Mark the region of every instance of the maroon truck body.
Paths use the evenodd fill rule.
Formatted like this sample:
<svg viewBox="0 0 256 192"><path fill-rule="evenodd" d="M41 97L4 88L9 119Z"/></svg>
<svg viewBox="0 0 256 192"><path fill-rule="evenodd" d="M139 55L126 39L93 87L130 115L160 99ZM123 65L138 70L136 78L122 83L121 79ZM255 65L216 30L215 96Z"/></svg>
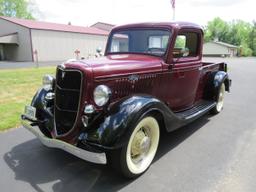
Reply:
<svg viewBox="0 0 256 192"><path fill-rule="evenodd" d="M130 127L134 128L140 117L154 114L159 124L169 132L190 122L208 111L213 110L218 104L221 85L225 84L225 90L229 92L230 82L227 73L227 65L223 63L208 63L202 62L203 31L198 25L181 22L173 23L148 23L127 25L114 28L110 34L104 57L90 60L80 60L65 63L57 67L56 79L53 84L53 88L48 90L41 89L34 98L31 105L37 110L35 120L24 113L23 117L24 121L29 120L37 124L46 137L52 140L60 140L91 152L104 153L121 148L128 142L130 134ZM148 51L133 52L128 50L132 49L132 44L128 47L127 43L139 37L127 35L144 30L146 35L152 33L145 39ZM94 94L96 87L103 85L111 91L107 103L102 106L97 105ZM56 97L46 100L46 105L42 100L48 93L54 93ZM73 89L73 84L80 81L80 85ZM115 34L120 42L113 38ZM84 159L89 159L70 152ZM93 111L88 112L86 106ZM44 111L47 106L49 111ZM25 127L29 125L24 122ZM59 131L63 126L65 129ZM141 35L139 39L144 39Z"/></svg>

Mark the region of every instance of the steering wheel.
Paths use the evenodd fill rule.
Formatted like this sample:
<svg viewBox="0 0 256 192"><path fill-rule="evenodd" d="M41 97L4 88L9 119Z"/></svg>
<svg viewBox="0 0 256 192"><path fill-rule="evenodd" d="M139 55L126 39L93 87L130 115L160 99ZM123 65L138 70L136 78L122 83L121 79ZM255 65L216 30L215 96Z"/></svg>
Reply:
<svg viewBox="0 0 256 192"><path fill-rule="evenodd" d="M163 52L163 48L151 47L152 48L148 48L147 51L148 52L152 53L155 52Z"/></svg>

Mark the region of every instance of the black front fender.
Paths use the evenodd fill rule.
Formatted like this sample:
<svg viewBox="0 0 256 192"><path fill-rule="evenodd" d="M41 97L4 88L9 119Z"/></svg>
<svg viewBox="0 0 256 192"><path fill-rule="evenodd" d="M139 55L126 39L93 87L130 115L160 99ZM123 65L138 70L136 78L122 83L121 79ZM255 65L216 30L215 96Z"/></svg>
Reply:
<svg viewBox="0 0 256 192"><path fill-rule="evenodd" d="M158 100L148 96L132 96L134 97L127 98L115 104L109 109L107 114L105 114L104 120L100 124L98 128L87 133L87 141L91 143L96 143L103 146L107 146L116 147L120 146L127 141L127 137L132 129L134 128L135 124L140 118L144 114L155 104L159 102Z"/></svg>
<svg viewBox="0 0 256 192"><path fill-rule="evenodd" d="M53 106L53 103L49 103L49 101L46 101L45 98L46 94L50 91L45 90L44 88L40 88L34 96L30 105L36 108L36 117L39 121L39 128L41 129L45 129L45 127L48 131L52 131L54 127L54 122L53 113L51 112L51 108L49 105Z"/></svg>
<svg viewBox="0 0 256 192"><path fill-rule="evenodd" d="M185 124L186 123L177 118L171 110L163 103L157 99L150 96L141 95L139 96L133 96L125 99L117 103L108 110L110 111L106 115L103 120L96 129L91 128L91 130L86 132L86 136L85 141L89 144L102 148L111 149L118 148L122 146L127 143L131 133L139 120L148 115L157 113L163 122L163 126L167 126L167 130L170 131L175 129Z"/></svg>

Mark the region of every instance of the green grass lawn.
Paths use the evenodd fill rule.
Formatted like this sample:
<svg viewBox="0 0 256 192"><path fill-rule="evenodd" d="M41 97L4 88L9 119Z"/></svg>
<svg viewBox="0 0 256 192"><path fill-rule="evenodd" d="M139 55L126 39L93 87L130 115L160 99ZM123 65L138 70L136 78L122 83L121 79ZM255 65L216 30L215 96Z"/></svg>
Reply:
<svg viewBox="0 0 256 192"><path fill-rule="evenodd" d="M55 74L55 67L44 67L40 68L30 68L24 69L4 70L0 70L0 127L0 131L20 126L20 116L23 111L26 104L30 104L31 100L33 96L37 90L42 84L42 76L45 74Z"/></svg>

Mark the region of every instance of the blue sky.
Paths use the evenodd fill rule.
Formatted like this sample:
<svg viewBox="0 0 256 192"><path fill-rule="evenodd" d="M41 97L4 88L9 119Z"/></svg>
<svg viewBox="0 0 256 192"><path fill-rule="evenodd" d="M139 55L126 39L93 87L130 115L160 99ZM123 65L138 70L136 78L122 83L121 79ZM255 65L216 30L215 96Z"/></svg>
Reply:
<svg viewBox="0 0 256 192"><path fill-rule="evenodd" d="M74 25L88 26L98 21L100 21L115 24L120 24L150 21L170 21L172 18L172 12L170 0L53 0L34 0L39 10L40 14L35 16L40 20L61 23L68 23L69 21ZM176 0L176 20L183 21L188 21L197 23L201 25L205 25L210 20L218 16L227 21L230 21L234 19L240 19L251 22L252 20L256 20L255 8L256 6L256 1L250 0Z"/></svg>

